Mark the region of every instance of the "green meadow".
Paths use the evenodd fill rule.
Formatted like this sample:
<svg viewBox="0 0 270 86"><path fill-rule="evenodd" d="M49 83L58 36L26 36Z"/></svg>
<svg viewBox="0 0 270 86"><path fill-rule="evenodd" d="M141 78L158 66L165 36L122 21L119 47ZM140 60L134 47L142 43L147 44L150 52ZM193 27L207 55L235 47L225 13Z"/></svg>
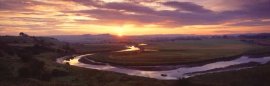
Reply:
<svg viewBox="0 0 270 86"><path fill-rule="evenodd" d="M143 46L145 50L158 50L156 51L140 51L120 52L98 53L92 56L89 56L89 58L99 61L106 62L114 64L129 65L158 65L177 64L181 64L186 63L203 61L207 60L223 58L241 55L257 49L262 49L262 51L264 47L256 45L246 43L239 40L229 39L206 39L202 40L185 40L169 42L152 42L146 43L149 45Z"/></svg>
<svg viewBox="0 0 270 86"><path fill-rule="evenodd" d="M114 64L131 65L156 65L179 64L194 62L207 61L207 60L223 58L245 54L252 54L269 55L270 48L267 46L262 46L248 43L233 39L216 39L194 40L187 40L167 42L147 42L148 45L144 46L145 49L159 50L157 51L147 51L121 52L111 52L124 49L125 45L121 43L119 44L95 44L69 45L53 40L49 42L48 39L39 38L41 41L33 40L37 42L26 41L28 42L21 42L18 40L14 43L12 39L9 43L0 42L2 46L0 46L0 86L238 86L242 85L247 86L269 86L269 79L270 70L269 72L270 65L268 64L253 68L236 71L224 72L208 74L198 76L185 79L173 80L159 80L136 76L132 76L113 72L95 70L77 67L65 64L60 64L56 63L56 59L60 57L72 54L98 53L88 58L100 61L107 62Z"/></svg>

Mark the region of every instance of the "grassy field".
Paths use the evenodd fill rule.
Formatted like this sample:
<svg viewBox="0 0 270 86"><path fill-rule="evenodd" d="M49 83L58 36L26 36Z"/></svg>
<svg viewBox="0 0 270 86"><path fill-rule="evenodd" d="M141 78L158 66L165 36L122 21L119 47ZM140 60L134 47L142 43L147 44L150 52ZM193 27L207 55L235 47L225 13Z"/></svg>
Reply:
<svg viewBox="0 0 270 86"><path fill-rule="evenodd" d="M146 78L133 76L128 76L128 75L110 72L102 71L95 70L82 68L59 64L54 61L57 55L57 53L49 52L45 53L42 53L38 55L34 56L35 57L40 61L44 62L44 67L43 71L45 71L49 73L53 71L54 70L56 70L63 71L59 73L66 73L63 75L49 75L46 77L50 77L50 80L41 80L34 77L27 77L27 78L19 76L17 70L21 68L21 64L23 68L23 66L29 64L27 63L21 62L18 60L10 60L12 61L16 61L16 63L13 63L1 62L1 66L8 65L9 65L8 69L12 68L13 70L12 72L14 76L7 75L7 77L4 76L3 71L0 72L1 76L0 81L0 85L3 86L175 86L175 81L164 81Z"/></svg>
<svg viewBox="0 0 270 86"><path fill-rule="evenodd" d="M270 82L270 64L268 63L267 65L263 65L258 67L236 71L223 72L219 73L207 74L190 78L186 80L189 81L191 83L203 84L209 86L268 86L270 85L269 80Z"/></svg>
<svg viewBox="0 0 270 86"><path fill-rule="evenodd" d="M12 44L0 43L4 46L0 46L0 82L0 86L176 86L175 81L165 81L134 76L130 76L123 74L111 72L101 71L83 68L75 67L73 66L60 64L56 63L56 59L62 56L60 51L56 51L61 49L54 49L54 47L47 47L45 48L42 46L31 45L23 46L27 44Z"/></svg>
<svg viewBox="0 0 270 86"><path fill-rule="evenodd" d="M157 86L173 86L175 85L175 81L164 81L146 78L134 76L128 76L124 74L122 74L111 72L101 71L89 69L82 68L65 65L63 65L56 63L51 60L54 54L52 53L45 53L38 56L41 58L39 59L45 62L47 68L50 69L56 69L63 70L68 72L68 75L62 77L58 77L54 78L48 83L45 84L52 85L59 86L57 85L77 86L139 86L137 85L144 86L148 86L152 85Z"/></svg>
<svg viewBox="0 0 270 86"><path fill-rule="evenodd" d="M76 67L68 65L59 64L55 62L55 59L66 54L67 51L62 51L68 48L63 45L46 45L47 46L25 43L21 43L19 40L19 43L10 43L6 44L0 42L1 46L0 47L0 86L269 86L270 64L264 65L254 68L237 71L225 72L209 74L203 75L181 80L176 80L172 81L166 80L159 80L116 73ZM190 62L225 57L241 54L244 52L251 52L254 54L269 54L269 47L265 46L259 46L246 43L236 40L190 40L170 42L162 42L148 43L147 49L158 49L160 52L146 52L112 53L108 53L105 55L114 56L113 60L103 57L97 59L97 60L110 61L121 61L125 64L146 64L144 65L155 64L167 64L177 62ZM91 44L89 45L76 45L75 47L85 51L80 53L99 52L97 51L105 52L123 49L123 44ZM142 63L139 61L146 61ZM139 59L141 60L134 60Z"/></svg>
<svg viewBox="0 0 270 86"><path fill-rule="evenodd" d="M239 55L245 53L254 49L259 49L263 48L262 46L254 45L242 42L238 40L226 39L206 39L204 40L188 40L169 42L154 42L146 43L150 45L145 46L144 45L145 49L150 49L157 50L159 51L154 51L136 52L138 51L130 52L120 52L102 53L98 53L94 55L89 57L90 58L99 61L107 62L116 64L129 65L150 65L171 64L178 64L185 63L202 61L207 60L219 58L228 57Z"/></svg>
<svg viewBox="0 0 270 86"><path fill-rule="evenodd" d="M21 77L13 76L13 78L5 78L3 72L3 71L0 72L1 76L0 83L1 86L139 86L195 86L268 86L269 83L270 65L261 66L256 68L248 69L237 71L217 73L212 74L208 74L183 80L173 81L159 80L140 77L134 76L128 76L128 75L111 72L101 71L95 70L76 67L56 63L54 59L59 55L53 52L46 52L33 56L44 63L45 71L51 71L56 69L64 72L61 73L67 73L66 75L58 76L53 76L49 81L45 80L41 80L34 78L28 77L30 78L25 78ZM3 60L4 58L1 59L1 66L9 67L14 66L18 68L22 65L22 66L28 64L15 59L18 57L14 57L14 59L8 61L13 63L7 63L7 61ZM17 73L14 70L13 73Z"/></svg>
<svg viewBox="0 0 270 86"><path fill-rule="evenodd" d="M89 53L104 52L116 51L118 50L125 49L125 45L120 43L112 43L110 44L75 44L71 45L73 49L75 49L77 53Z"/></svg>

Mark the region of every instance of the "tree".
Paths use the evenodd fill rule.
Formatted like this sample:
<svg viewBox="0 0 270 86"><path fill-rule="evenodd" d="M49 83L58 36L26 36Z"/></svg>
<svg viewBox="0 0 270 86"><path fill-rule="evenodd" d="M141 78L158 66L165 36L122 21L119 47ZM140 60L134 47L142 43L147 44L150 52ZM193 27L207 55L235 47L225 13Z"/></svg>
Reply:
<svg viewBox="0 0 270 86"><path fill-rule="evenodd" d="M20 32L19 35L23 37L28 37L30 36L22 32Z"/></svg>

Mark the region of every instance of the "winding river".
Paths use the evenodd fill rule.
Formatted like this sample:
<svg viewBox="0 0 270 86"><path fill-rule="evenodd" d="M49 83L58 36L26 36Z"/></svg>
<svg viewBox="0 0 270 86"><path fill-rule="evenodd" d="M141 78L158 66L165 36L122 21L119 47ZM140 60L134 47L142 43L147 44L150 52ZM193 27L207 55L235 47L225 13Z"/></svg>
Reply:
<svg viewBox="0 0 270 86"><path fill-rule="evenodd" d="M222 61L218 61L202 65L198 66L192 66L184 65L177 67L179 68L168 70L152 70L148 71L135 69L126 68L124 67L114 66L107 64L106 63L102 65L90 64L83 63L78 60L80 59L93 54L87 54L83 55L76 56L72 59L68 60L65 60L69 57L65 57L59 58L58 57L57 62L63 64L69 63L71 65L86 68L99 70L116 72L125 74L129 75L140 76L145 77L158 79L163 80L176 80L180 78L186 78L198 75L209 73L226 71L230 71L243 69L255 67L257 65L243 66L241 65L248 64L258 64L256 65L264 64L268 63L270 61L270 57L250 58L252 57L246 56L242 56L238 58L232 60ZM133 46L125 50L117 51L115 52L126 52L136 50L138 50L139 49ZM96 62L92 60L90 60L93 62Z"/></svg>

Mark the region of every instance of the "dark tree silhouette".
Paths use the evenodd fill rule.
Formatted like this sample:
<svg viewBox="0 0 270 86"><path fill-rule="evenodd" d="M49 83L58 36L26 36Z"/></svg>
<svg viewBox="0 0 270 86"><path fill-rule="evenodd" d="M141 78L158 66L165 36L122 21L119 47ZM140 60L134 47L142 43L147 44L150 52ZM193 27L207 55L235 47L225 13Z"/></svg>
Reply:
<svg viewBox="0 0 270 86"><path fill-rule="evenodd" d="M30 36L22 32L21 32L18 34L22 37L28 37Z"/></svg>

